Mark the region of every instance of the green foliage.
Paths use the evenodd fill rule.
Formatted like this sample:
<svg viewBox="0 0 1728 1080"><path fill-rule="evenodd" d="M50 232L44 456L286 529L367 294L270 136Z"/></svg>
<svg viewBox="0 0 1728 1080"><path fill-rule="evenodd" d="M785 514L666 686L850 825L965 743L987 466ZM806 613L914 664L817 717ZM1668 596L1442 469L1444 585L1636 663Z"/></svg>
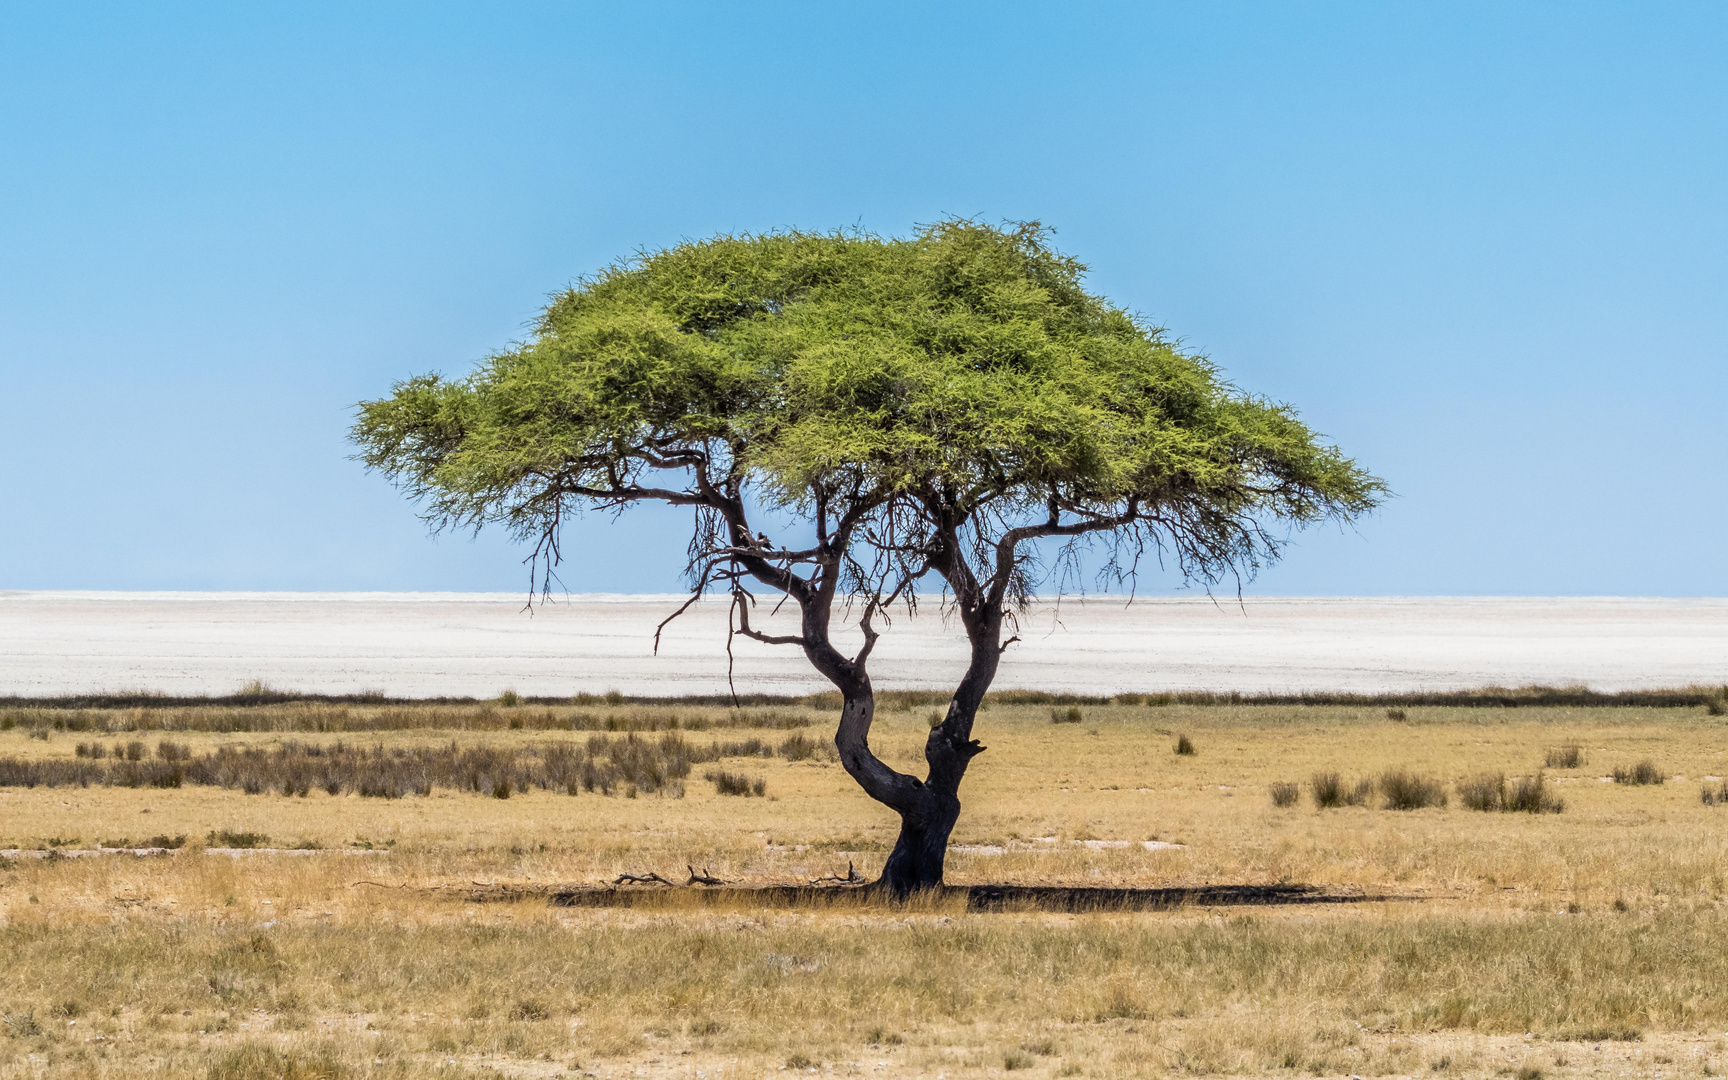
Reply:
<svg viewBox="0 0 1728 1080"><path fill-rule="evenodd" d="M1173 552L1182 570L1206 576L1252 568L1278 548L1260 523L1354 516L1375 506L1384 486L1309 431L1289 408L1237 391L1202 357L1177 347L1162 331L1081 288L1082 264L1049 248L1049 232L1035 223L1001 228L951 219L899 240L857 232L786 232L689 242L605 269L553 298L527 340L493 356L466 378L415 377L383 399L363 403L352 433L366 464L398 480L439 527L500 523L555 557L557 524L571 511L650 498L697 505L700 484L661 488L668 471L702 467L751 487L765 503L793 511L871 512L883 539L919 530L906 500L938 500L1001 526L1062 511L1097 520L1119 517Z"/></svg>

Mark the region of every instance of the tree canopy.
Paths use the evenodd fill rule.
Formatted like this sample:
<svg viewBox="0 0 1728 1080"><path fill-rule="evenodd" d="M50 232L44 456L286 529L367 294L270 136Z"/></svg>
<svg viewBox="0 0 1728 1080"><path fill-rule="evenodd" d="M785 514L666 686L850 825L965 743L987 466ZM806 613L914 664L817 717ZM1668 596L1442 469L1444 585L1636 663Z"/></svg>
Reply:
<svg viewBox="0 0 1728 1080"><path fill-rule="evenodd" d="M909 840L906 823L934 812L944 846L965 762L982 749L969 733L1002 649L1003 620L1045 580L1037 540L1105 541L1105 572L1133 576L1146 552L1171 559L1182 575L1207 580L1252 572L1279 554L1284 528L1367 513L1384 494L1384 485L1307 428L1289 407L1238 391L1211 364L1134 315L1083 289L1083 265L1051 248L1049 232L1035 223L1002 227L952 219L896 239L859 232L782 232L688 242L607 268L554 296L526 340L495 354L464 379L418 376L362 407L353 431L365 463L397 480L437 527L501 525L531 543L546 566L559 560L559 527L568 514L653 500L696 508L689 569L696 593L716 587L733 595L738 632L761 641L799 646L847 700L837 738L843 762L869 793L902 813L908 887L940 882L940 858L925 830ZM873 697L865 663L878 634L871 619L896 602L915 604L923 577L935 574L966 629L974 655L942 725L932 731L926 782L888 770L867 748ZM766 586L798 602L801 632L772 636L750 625L751 589ZM814 544L778 547L750 521L757 505L788 513L814 529ZM856 599L866 645L848 658L829 641L836 596Z"/></svg>

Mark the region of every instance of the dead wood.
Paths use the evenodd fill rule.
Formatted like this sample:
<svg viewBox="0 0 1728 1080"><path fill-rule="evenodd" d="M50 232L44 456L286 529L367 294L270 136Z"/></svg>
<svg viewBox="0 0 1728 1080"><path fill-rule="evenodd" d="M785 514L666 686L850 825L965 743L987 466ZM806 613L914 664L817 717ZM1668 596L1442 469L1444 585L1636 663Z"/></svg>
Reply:
<svg viewBox="0 0 1728 1080"><path fill-rule="evenodd" d="M672 887L677 887L674 882L668 880L653 872L643 875L624 873L613 881L613 885L626 884L644 884L657 883Z"/></svg>

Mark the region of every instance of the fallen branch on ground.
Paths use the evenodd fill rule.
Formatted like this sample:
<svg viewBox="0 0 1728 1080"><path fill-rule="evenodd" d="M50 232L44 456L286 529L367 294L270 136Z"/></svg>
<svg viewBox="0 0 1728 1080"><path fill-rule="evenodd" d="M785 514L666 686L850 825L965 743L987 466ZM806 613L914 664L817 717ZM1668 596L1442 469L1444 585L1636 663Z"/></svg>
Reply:
<svg viewBox="0 0 1728 1080"><path fill-rule="evenodd" d="M643 875L624 873L614 880L613 885L626 884L642 884L657 883L673 887L677 887L674 883L653 872Z"/></svg>
<svg viewBox="0 0 1728 1080"><path fill-rule="evenodd" d="M866 882L865 878L856 871L853 863L849 860L848 867L848 872L846 876L833 875L811 879L810 884L818 884L826 882L833 882L845 884L861 884Z"/></svg>

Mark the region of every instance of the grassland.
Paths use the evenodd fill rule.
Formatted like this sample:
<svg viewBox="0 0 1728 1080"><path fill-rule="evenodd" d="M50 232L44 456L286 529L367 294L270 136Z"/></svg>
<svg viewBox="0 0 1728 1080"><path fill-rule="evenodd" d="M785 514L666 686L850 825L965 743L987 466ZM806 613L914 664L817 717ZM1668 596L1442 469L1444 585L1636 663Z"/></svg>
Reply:
<svg viewBox="0 0 1728 1080"><path fill-rule="evenodd" d="M1144 886L1283 883L1400 896L1390 902L1110 914L978 913L941 898L900 909L855 902L811 911L699 905L675 890L651 907L570 910L535 900L476 903L488 886L582 884L653 871L682 882L688 864L735 883L780 883L878 869L895 827L825 753L782 749L794 734L819 739L832 717L820 701L744 709L600 702L570 705L328 703L0 710L0 759L85 771L83 782L0 787L0 848L72 852L186 838L171 855L0 858L0 1076L758 1076L798 1070L876 1076L1440 1075L1717 1075L1728 1066L1728 808L1699 797L1728 773L1728 722L1700 707L1497 707L1322 705L995 704L986 714L948 869L950 882ZM359 794L358 783L246 786L238 773L185 773L179 787L126 786L127 745L159 764L164 737L176 762L334 760L334 746L383 762L448 751L523 767L506 798L455 773L403 797ZM591 739L628 740L631 732L657 756L669 737L683 745L684 773L653 784L539 785L533 772L555 746L605 767ZM890 764L915 767L930 707L910 695L880 715L875 743ZM1474 811L1483 776L1506 777L1505 792L1540 771L1561 812ZM1395 773L1437 785L1447 805L1391 811L1376 781ZM1331 772L1345 793L1370 780L1362 805L1316 809L1313 778ZM722 796L705 772L762 780L764 797ZM236 839L302 854L205 851ZM1297 785L1295 805L1273 805L1277 783Z"/></svg>

